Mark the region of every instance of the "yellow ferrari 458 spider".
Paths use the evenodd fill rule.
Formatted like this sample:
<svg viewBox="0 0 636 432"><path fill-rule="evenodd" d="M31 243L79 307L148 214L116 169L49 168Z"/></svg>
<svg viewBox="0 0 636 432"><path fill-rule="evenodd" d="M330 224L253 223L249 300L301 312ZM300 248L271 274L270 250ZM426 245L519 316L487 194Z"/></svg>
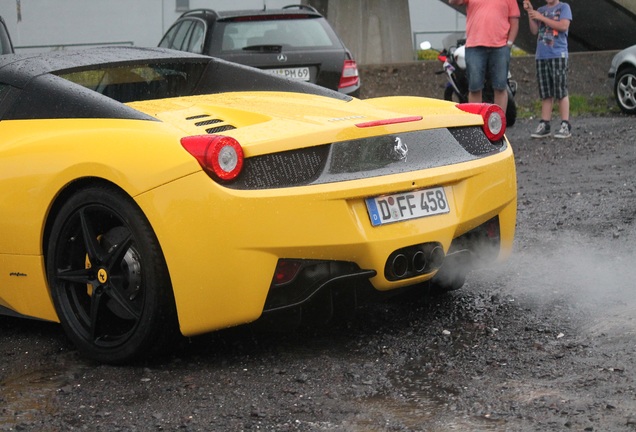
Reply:
<svg viewBox="0 0 636 432"><path fill-rule="evenodd" d="M449 291L462 286L467 270L484 261L506 259L512 248L516 215L516 179L513 152L505 136L505 117L496 105L462 104L416 97L391 97L360 100L319 87L209 57L167 50L122 47L10 56L0 58L0 313L59 322L82 354L102 362L123 363L149 355L181 335L190 336L253 321L278 311L302 311L321 304L327 313L353 301L364 291L379 292L415 285Z"/></svg>

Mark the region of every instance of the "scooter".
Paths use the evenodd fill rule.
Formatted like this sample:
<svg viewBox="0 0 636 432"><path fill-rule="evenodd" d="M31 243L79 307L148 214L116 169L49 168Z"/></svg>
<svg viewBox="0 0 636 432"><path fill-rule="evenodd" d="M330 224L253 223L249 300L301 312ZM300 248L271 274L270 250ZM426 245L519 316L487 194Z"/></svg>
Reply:
<svg viewBox="0 0 636 432"><path fill-rule="evenodd" d="M468 102L468 81L466 72L465 51L465 39L458 39L455 46L446 47L438 53L438 59L443 65L443 70L436 73L440 74L446 73L448 81L444 90L444 99L450 101L456 101L462 103ZM516 121L517 113L517 109L514 97L516 93L518 84L512 78L510 72L508 72L507 86L508 96L508 102L506 112L506 120L507 126L513 126ZM486 80L482 94L484 102L494 103L494 92L489 79ZM426 41L421 43L420 48L424 50L432 49L430 42Z"/></svg>

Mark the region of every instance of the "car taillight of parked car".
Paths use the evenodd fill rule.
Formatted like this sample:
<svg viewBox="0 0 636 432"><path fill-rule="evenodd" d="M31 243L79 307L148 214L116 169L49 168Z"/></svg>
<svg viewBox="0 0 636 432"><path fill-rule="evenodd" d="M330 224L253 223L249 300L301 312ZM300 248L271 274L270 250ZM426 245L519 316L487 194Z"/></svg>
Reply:
<svg viewBox="0 0 636 432"><path fill-rule="evenodd" d="M346 89L346 88L358 85L359 81L359 74L356 62L353 60L345 60L343 66L341 77L338 88L341 89Z"/></svg>

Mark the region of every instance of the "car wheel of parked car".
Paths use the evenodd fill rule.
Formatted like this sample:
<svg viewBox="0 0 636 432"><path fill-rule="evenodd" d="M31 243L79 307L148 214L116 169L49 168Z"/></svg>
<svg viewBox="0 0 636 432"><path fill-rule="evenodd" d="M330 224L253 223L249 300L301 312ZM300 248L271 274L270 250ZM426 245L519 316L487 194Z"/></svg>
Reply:
<svg viewBox="0 0 636 432"><path fill-rule="evenodd" d="M628 67L619 72L615 81L615 86L614 91L617 103L620 109L627 114L636 114L636 68Z"/></svg>
<svg viewBox="0 0 636 432"><path fill-rule="evenodd" d="M168 343L167 338L176 334L176 317L170 281L166 265L157 240L144 215L129 197L117 189L110 187L91 187L77 192L62 206L53 223L47 249L47 275L53 301L60 320L66 332L78 349L91 358L108 363L118 363L131 361L141 354L145 356Z"/></svg>

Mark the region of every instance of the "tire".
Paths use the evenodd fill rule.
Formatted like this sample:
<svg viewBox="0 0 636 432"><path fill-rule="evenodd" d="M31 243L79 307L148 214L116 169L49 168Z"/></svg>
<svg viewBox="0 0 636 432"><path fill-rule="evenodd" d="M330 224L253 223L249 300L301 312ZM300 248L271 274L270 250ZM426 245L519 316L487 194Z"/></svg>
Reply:
<svg viewBox="0 0 636 432"><path fill-rule="evenodd" d="M628 67L622 70L616 75L614 90L616 101L621 111L627 114L636 114L636 68L632 67Z"/></svg>
<svg viewBox="0 0 636 432"><path fill-rule="evenodd" d="M429 282L429 293L436 295L458 290L464 286L466 279L466 273L458 271L456 272L440 272Z"/></svg>
<svg viewBox="0 0 636 432"><path fill-rule="evenodd" d="M473 266L475 259L472 252L467 249L463 249L447 254L442 265L436 274L429 282L431 293L438 294L457 290L462 288L465 283L467 274Z"/></svg>
<svg viewBox="0 0 636 432"><path fill-rule="evenodd" d="M517 115L517 109L515 99L509 87L508 90L508 102L506 112L506 123L507 127L512 127L516 123Z"/></svg>
<svg viewBox="0 0 636 432"><path fill-rule="evenodd" d="M47 276L55 308L66 334L82 354L97 361L114 364L128 363L157 353L161 349L168 347L178 331L174 301L168 271L156 237L142 212L127 195L115 188L97 186L78 191L62 206L53 223L47 249L46 262Z"/></svg>

